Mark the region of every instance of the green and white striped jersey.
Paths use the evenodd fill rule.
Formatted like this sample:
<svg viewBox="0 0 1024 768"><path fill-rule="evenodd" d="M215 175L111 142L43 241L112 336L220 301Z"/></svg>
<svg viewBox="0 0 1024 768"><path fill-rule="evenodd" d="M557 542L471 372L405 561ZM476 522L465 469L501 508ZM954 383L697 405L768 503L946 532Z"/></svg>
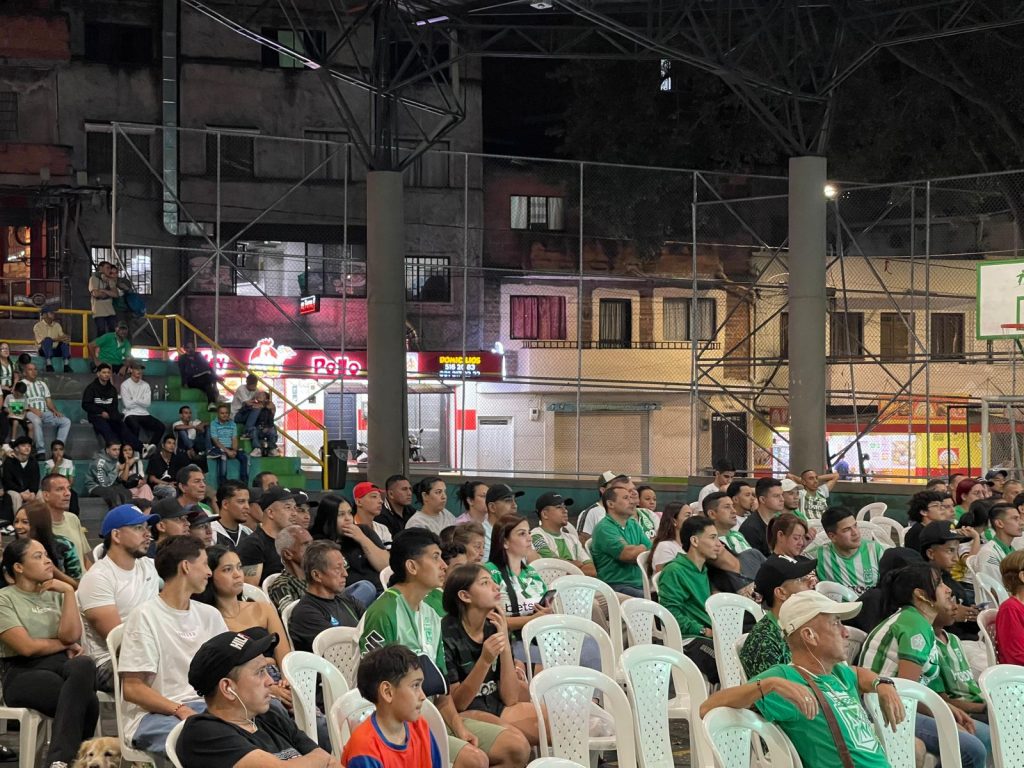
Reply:
<svg viewBox="0 0 1024 768"><path fill-rule="evenodd" d="M743 534L738 530L732 530L720 537L723 544L734 554L738 554L751 549L750 545Z"/></svg>
<svg viewBox="0 0 1024 768"><path fill-rule="evenodd" d="M879 561L885 549L878 541L862 540L860 547L849 557L843 557L836 550L834 544L829 543L816 552L818 579L836 582L845 585L859 594L876 585L879 575Z"/></svg>
<svg viewBox="0 0 1024 768"><path fill-rule="evenodd" d="M930 622L913 606L906 606L889 617L876 627L868 636L861 651L860 665L882 676L896 677L900 659L921 665L922 671L919 682L929 687L940 673L936 636Z"/></svg>

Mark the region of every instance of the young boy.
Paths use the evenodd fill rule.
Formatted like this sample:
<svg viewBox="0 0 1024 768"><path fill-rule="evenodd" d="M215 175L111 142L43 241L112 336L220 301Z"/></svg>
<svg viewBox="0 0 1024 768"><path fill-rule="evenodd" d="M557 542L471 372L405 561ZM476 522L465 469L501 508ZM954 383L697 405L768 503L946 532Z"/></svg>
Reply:
<svg viewBox="0 0 1024 768"><path fill-rule="evenodd" d="M230 459L238 459L240 467L240 479L242 483L248 484L248 456L244 451L240 450L236 424L231 418L229 405L225 403L219 405L217 409L217 418L210 426L210 441L212 445L208 455L218 461L217 468L218 484L223 483L227 478L227 464Z"/></svg>
<svg viewBox="0 0 1024 768"><path fill-rule="evenodd" d="M417 656L405 646L392 644L370 652L361 659L357 673L357 686L361 695L376 706L376 711L354 730L344 749L341 762L348 768L404 768L408 766L442 768L440 751L426 720L420 716L425 697L422 687L424 676Z"/></svg>
<svg viewBox="0 0 1024 768"><path fill-rule="evenodd" d="M65 457L65 445L63 441L59 440L54 440L51 444L51 458L44 463L42 474L47 475L54 474L63 476L73 483L75 474L74 462Z"/></svg>
<svg viewBox="0 0 1024 768"><path fill-rule="evenodd" d="M27 384L23 381L18 381L13 387L11 394L7 395L3 403L9 422L9 439L12 443L19 436L23 434L33 437L32 424L26 420L25 415L27 408Z"/></svg>

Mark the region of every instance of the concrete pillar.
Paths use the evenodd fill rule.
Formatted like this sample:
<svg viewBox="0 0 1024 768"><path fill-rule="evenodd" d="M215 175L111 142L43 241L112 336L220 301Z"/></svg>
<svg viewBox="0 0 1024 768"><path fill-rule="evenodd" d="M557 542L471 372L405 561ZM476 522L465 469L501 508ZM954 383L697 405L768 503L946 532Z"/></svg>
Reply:
<svg viewBox="0 0 1024 768"><path fill-rule="evenodd" d="M826 296L826 200L824 189L827 179L827 160L823 157L808 156L791 158L789 164L789 197L788 220L789 250L789 324L790 468L795 474L809 468L821 472L826 469L825 426L826 341L825 336Z"/></svg>
<svg viewBox="0 0 1024 768"><path fill-rule="evenodd" d="M403 180L401 172L375 171L367 174L367 277L368 461L368 475L379 484L392 474L406 474L408 465L407 434L408 419L405 350L405 297Z"/></svg>

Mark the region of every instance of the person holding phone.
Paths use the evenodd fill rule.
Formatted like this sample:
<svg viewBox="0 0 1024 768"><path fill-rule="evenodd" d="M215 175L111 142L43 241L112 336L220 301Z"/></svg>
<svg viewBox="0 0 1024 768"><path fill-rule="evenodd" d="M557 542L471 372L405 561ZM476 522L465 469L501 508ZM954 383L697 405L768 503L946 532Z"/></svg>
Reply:
<svg viewBox="0 0 1024 768"><path fill-rule="evenodd" d="M455 567L446 577L443 599L446 615L442 622L442 633L451 699L463 718L470 718L501 725L525 737L531 746L537 746L539 741L538 721L525 681L517 670L512 654L507 622L501 603L501 591L485 567L471 563Z"/></svg>

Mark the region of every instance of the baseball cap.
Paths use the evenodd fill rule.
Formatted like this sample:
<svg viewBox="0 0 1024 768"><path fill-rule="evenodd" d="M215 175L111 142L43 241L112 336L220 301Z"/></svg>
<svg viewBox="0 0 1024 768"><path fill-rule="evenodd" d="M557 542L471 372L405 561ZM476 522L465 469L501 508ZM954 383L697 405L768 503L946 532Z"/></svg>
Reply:
<svg viewBox="0 0 1024 768"><path fill-rule="evenodd" d="M784 478L781 482L781 488L783 493L790 492L801 487L801 486L789 478Z"/></svg>
<svg viewBox="0 0 1024 768"><path fill-rule="evenodd" d="M116 324L116 329L121 329L128 330L129 328L128 323L124 321L121 321Z"/></svg>
<svg viewBox="0 0 1024 768"><path fill-rule="evenodd" d="M260 656L268 655L278 644L279 638L277 634L269 634L260 628L252 628L242 632L227 632L221 633L206 641L200 648L191 661L188 673L188 682L200 696L206 696L216 689L218 682L229 674L232 669Z"/></svg>
<svg viewBox="0 0 1024 768"><path fill-rule="evenodd" d="M220 515L214 513L212 509L205 503L198 503L193 505L188 515L190 526L194 527L210 523L220 519Z"/></svg>
<svg viewBox="0 0 1024 768"><path fill-rule="evenodd" d="M785 556L773 555L764 560L756 574L754 581L756 591L762 596L772 594L774 590L788 580L801 578L811 573L816 569L817 561L812 559L796 559Z"/></svg>
<svg viewBox="0 0 1024 768"><path fill-rule="evenodd" d="M153 507L153 514L161 520L180 518L188 516L195 508L195 505L188 505L184 507L178 502L177 498L167 498L159 501Z"/></svg>
<svg viewBox="0 0 1024 768"><path fill-rule="evenodd" d="M136 360L131 360L128 364L128 368L131 369L145 370L145 366L140 361Z"/></svg>
<svg viewBox="0 0 1024 768"><path fill-rule="evenodd" d="M23 435L16 438L11 444L11 448L16 448L20 446L25 444L32 445L33 443L32 438L26 435Z"/></svg>
<svg viewBox="0 0 1024 768"><path fill-rule="evenodd" d="M843 621L854 617L859 614L862 608L862 602L850 602L846 603L838 602L814 590L808 590L789 597L782 605L780 609L779 620L780 627L785 635L790 635L821 614L830 614L839 616Z"/></svg>
<svg viewBox="0 0 1024 768"><path fill-rule="evenodd" d="M297 501L300 498L298 494L286 488L279 486L273 486L265 491L259 499L260 506L264 509L275 503L282 501L293 500Z"/></svg>
<svg viewBox="0 0 1024 768"><path fill-rule="evenodd" d="M606 485L617 477L619 476L619 474L609 470L602 473L599 477L599 485Z"/></svg>
<svg viewBox="0 0 1024 768"><path fill-rule="evenodd" d="M147 515L136 506L132 504L124 504L115 507L106 514L102 521L100 532L102 537L106 537L114 530L122 527L138 525L144 523L152 525L160 520L160 516L156 514Z"/></svg>
<svg viewBox="0 0 1024 768"><path fill-rule="evenodd" d="M538 513L548 506L570 506L575 502L570 498L565 498L558 493L548 492L540 496L536 502L535 509Z"/></svg>
<svg viewBox="0 0 1024 768"><path fill-rule="evenodd" d="M505 484L498 484L490 486L486 495L485 500L487 504L509 498L518 498L524 495L524 491L515 491L509 486Z"/></svg>
<svg viewBox="0 0 1024 768"><path fill-rule="evenodd" d="M990 469L985 475L985 480L992 480L1000 476L1004 478L1004 479L1008 477L1008 472L1003 469Z"/></svg>
<svg viewBox="0 0 1024 768"><path fill-rule="evenodd" d="M919 537L919 550L923 553L932 546L952 541L963 543L971 540L971 537L959 533L952 529L952 525L950 521L934 521L923 527Z"/></svg>
<svg viewBox="0 0 1024 768"><path fill-rule="evenodd" d="M370 482L360 482L354 486L353 493L355 500L359 500L368 494L376 492L383 497L383 491L372 483Z"/></svg>

